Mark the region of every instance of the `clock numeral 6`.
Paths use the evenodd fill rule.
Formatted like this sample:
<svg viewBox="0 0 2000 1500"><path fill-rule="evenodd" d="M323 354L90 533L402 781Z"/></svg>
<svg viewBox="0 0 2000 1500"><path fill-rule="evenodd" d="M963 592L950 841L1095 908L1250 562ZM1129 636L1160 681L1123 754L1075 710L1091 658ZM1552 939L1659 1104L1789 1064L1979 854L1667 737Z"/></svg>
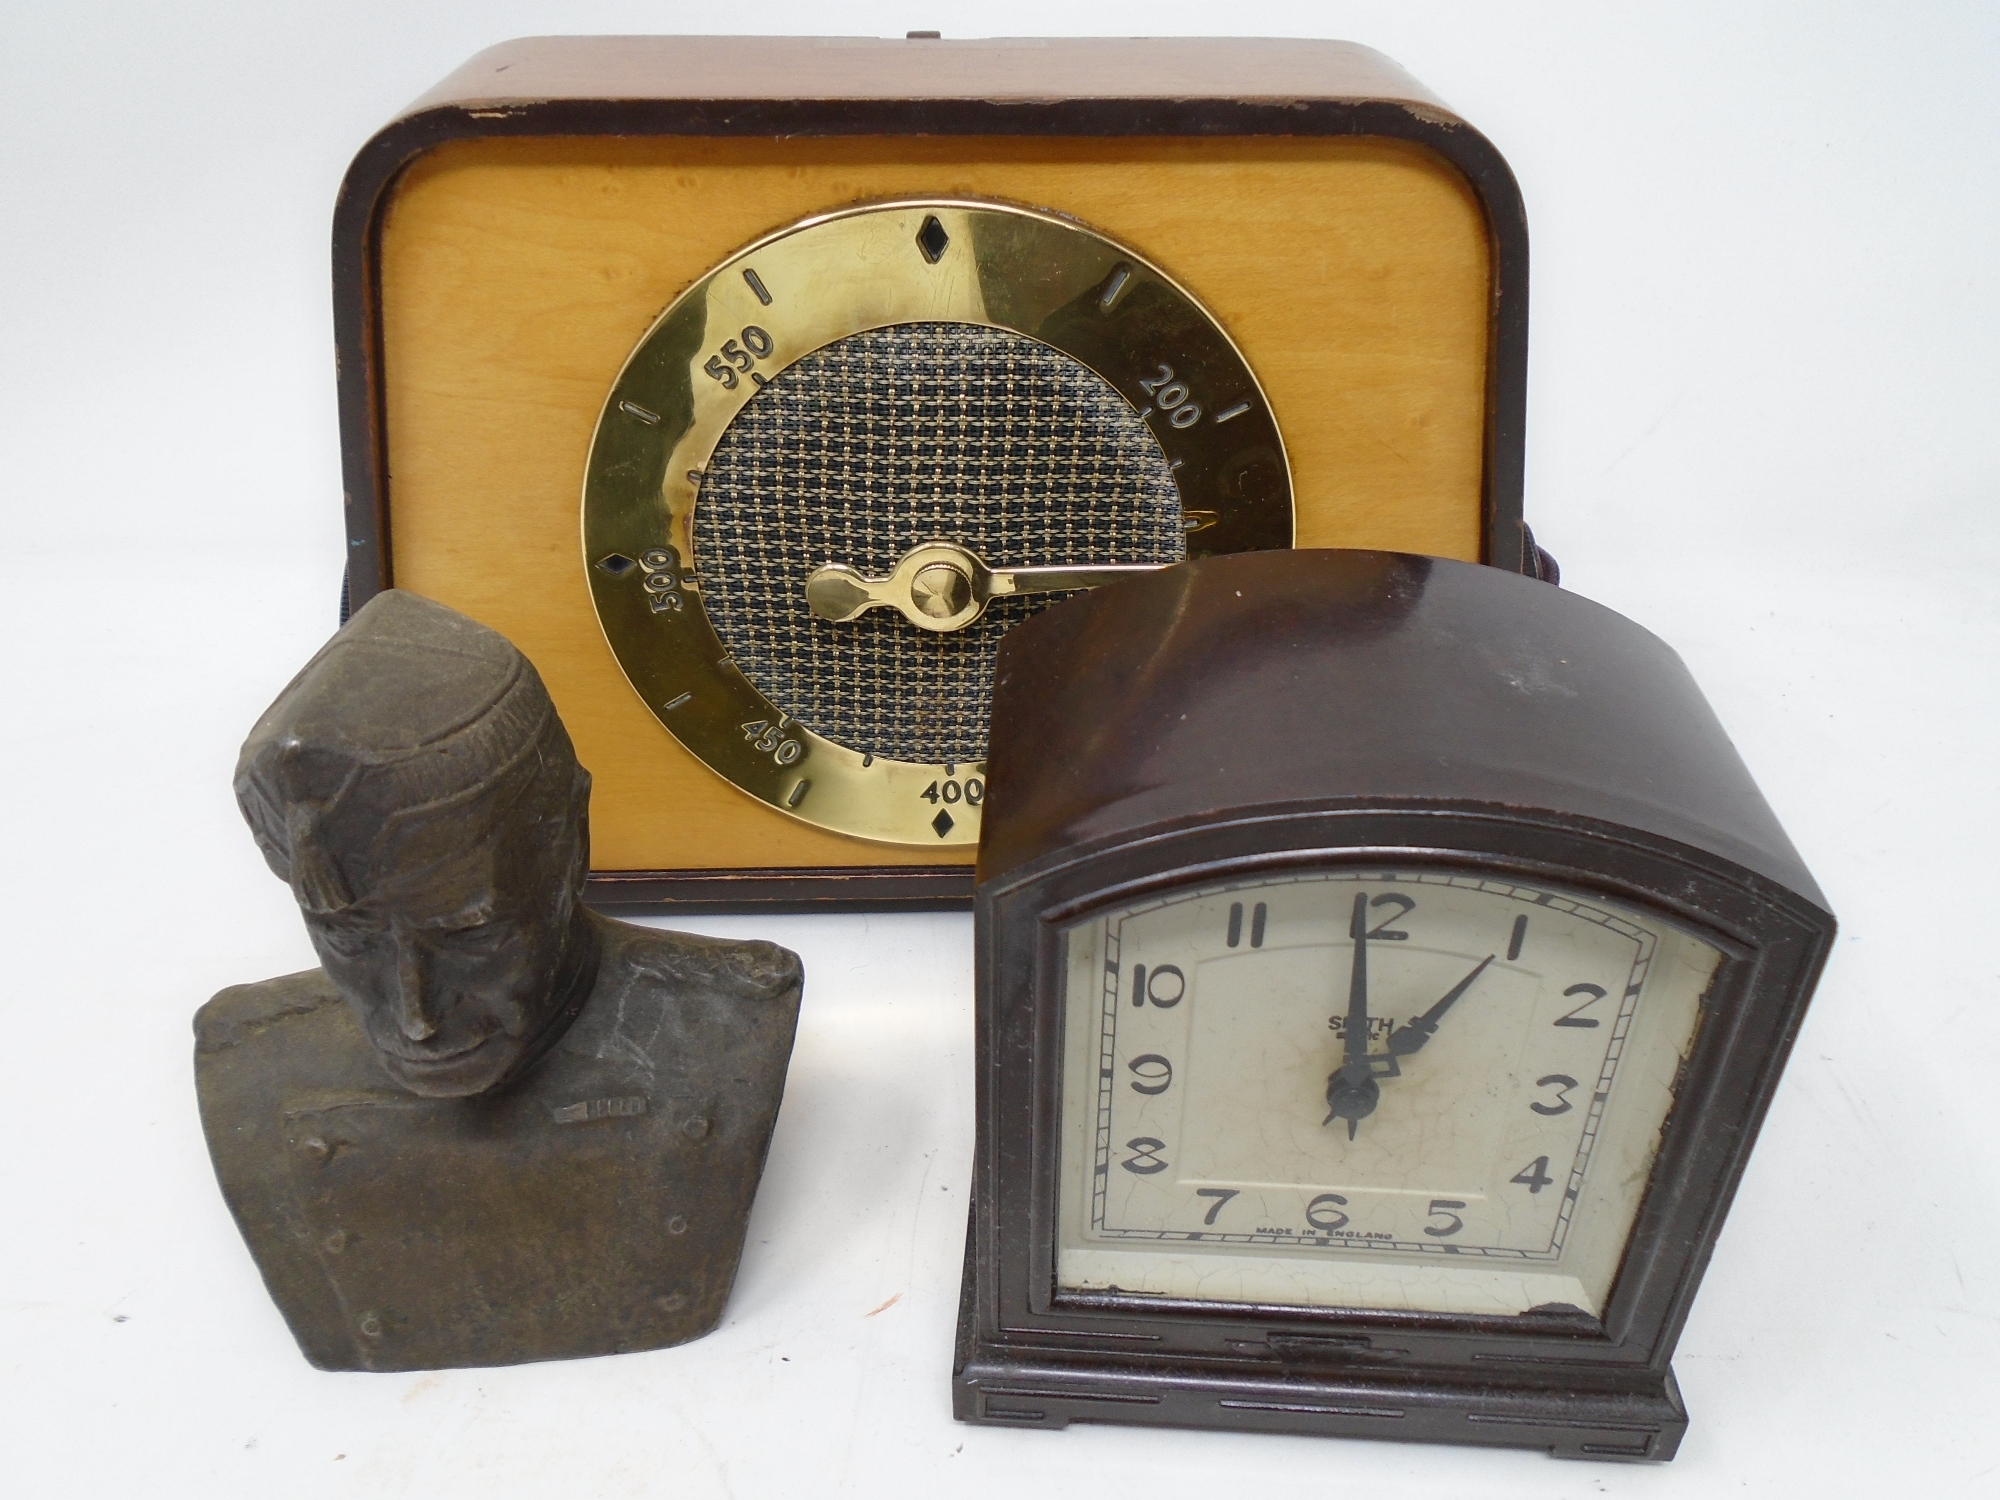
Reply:
<svg viewBox="0 0 2000 1500"><path fill-rule="evenodd" d="M1425 1226L1422 1232L1427 1236L1437 1238L1448 1237L1462 1230L1464 1222L1460 1216L1449 1211L1467 1207L1466 1202L1458 1200L1432 1199L1427 1212L1430 1217L1445 1217L1452 1221L1445 1227Z"/></svg>
<svg viewBox="0 0 2000 1500"><path fill-rule="evenodd" d="M1304 1217L1307 1223L1314 1228L1323 1232L1332 1232L1344 1228L1350 1221L1349 1216L1339 1210L1347 1205L1348 1200L1338 1194L1327 1193L1316 1196L1307 1204Z"/></svg>
<svg viewBox="0 0 2000 1500"><path fill-rule="evenodd" d="M1162 1055L1149 1053L1136 1056L1128 1061L1127 1066L1139 1079L1129 1085L1135 1093L1148 1096L1156 1096L1165 1092L1172 1084L1173 1070L1170 1061Z"/></svg>
<svg viewBox="0 0 2000 1500"><path fill-rule="evenodd" d="M1184 998L1186 986L1184 973L1174 965L1160 965L1149 971L1145 965L1135 964L1133 968L1133 1006L1141 1007L1149 1000L1158 1008L1172 1008Z"/></svg>
<svg viewBox="0 0 2000 1500"><path fill-rule="evenodd" d="M1120 1163L1124 1169L1138 1175L1152 1175L1165 1170L1169 1163L1157 1154L1165 1149L1165 1143L1157 1138L1139 1137L1126 1142L1126 1147L1137 1154Z"/></svg>

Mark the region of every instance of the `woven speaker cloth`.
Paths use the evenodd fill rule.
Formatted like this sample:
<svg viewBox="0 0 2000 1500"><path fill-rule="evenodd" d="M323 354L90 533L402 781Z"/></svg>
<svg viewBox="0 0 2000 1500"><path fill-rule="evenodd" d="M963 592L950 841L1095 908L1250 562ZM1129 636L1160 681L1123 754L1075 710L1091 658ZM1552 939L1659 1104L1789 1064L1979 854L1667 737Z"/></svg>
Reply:
<svg viewBox="0 0 2000 1500"><path fill-rule="evenodd" d="M984 757L995 647L1005 630L1062 595L996 599L974 626L948 635L921 630L890 609L877 608L843 624L818 620L805 607L805 580L822 563L843 562L872 577L886 576L907 550L932 539L959 543L993 567L1088 563L1177 562L1186 556L1180 496L1162 449L1132 407L1096 372L1046 345L1009 331L954 323L920 323L871 330L841 339L790 365L747 402L725 433L703 475L694 515L694 544L704 610L741 671L772 702L826 739L881 758L928 763L976 761Z"/></svg>

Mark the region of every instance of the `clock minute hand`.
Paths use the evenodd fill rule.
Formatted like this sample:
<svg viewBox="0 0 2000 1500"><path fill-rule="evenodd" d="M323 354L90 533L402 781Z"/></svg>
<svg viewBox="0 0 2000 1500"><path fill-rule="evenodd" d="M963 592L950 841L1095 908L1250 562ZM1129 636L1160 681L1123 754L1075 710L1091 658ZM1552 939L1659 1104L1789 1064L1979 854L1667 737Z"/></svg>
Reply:
<svg viewBox="0 0 2000 1500"><path fill-rule="evenodd" d="M1337 1118L1346 1119L1350 1141L1355 1138L1360 1120L1375 1111L1381 1094L1374 1076L1374 1065L1368 1051L1367 898L1365 893L1355 896L1350 931L1354 946L1351 960L1349 1001L1343 1032L1343 1065L1329 1077L1326 1096L1330 1111L1321 1124L1329 1125Z"/></svg>
<svg viewBox="0 0 2000 1500"><path fill-rule="evenodd" d="M804 586L808 608L815 617L841 624L875 607L892 607L917 627L939 633L958 631L977 621L993 597L1091 588L1125 577L1156 571L1165 564L1070 564L991 569L973 552L955 543L931 540L907 551L885 578L868 577L844 563L829 562L813 570Z"/></svg>
<svg viewBox="0 0 2000 1500"><path fill-rule="evenodd" d="M1490 954L1427 1011L1394 1030L1387 1040L1387 1051L1391 1056L1400 1058L1414 1053L1422 1048L1433 1035L1440 1020L1467 991L1497 956Z"/></svg>

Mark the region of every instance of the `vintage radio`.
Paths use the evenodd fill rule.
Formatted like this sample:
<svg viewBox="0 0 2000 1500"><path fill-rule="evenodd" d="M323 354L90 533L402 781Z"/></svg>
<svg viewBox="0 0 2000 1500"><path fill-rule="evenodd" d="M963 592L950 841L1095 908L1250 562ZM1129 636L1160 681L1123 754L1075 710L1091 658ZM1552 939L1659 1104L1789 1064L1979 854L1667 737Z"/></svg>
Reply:
<svg viewBox="0 0 2000 1500"><path fill-rule="evenodd" d="M336 212L335 286L352 602L393 584L436 598L504 632L537 663L594 778L595 898L677 906L918 907L970 900L994 648L1005 628L1064 592L1189 557L1296 545L1381 548L1536 571L1521 511L1527 233L1513 177L1490 143L1383 57L1346 43L1286 41L1014 41L579 38L518 41L482 53L379 133L353 162Z"/></svg>

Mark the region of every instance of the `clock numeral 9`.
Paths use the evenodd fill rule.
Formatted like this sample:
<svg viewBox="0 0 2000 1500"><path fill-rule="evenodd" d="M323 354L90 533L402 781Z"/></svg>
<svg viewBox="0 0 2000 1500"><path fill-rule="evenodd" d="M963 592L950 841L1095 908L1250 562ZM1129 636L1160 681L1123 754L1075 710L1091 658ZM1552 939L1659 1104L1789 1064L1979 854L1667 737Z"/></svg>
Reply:
<svg viewBox="0 0 2000 1500"><path fill-rule="evenodd" d="M756 360L769 356L775 346L772 337L760 327L751 324L740 331L741 344L735 339L725 340L718 355L709 357L702 366L704 372L721 383L725 389L734 390L739 383L739 372L749 372Z"/></svg>
<svg viewBox="0 0 2000 1500"><path fill-rule="evenodd" d="M1347 1205L1348 1201L1343 1195L1326 1193L1315 1197L1307 1205L1304 1216L1309 1225L1322 1232L1333 1232L1344 1228L1350 1221L1349 1216L1339 1210Z"/></svg>
<svg viewBox="0 0 2000 1500"><path fill-rule="evenodd" d="M1174 965L1160 965L1149 971L1145 965L1135 964L1133 968L1133 1006L1142 1007L1149 999L1156 1008L1172 1008L1184 998L1186 986L1184 973Z"/></svg>
<svg viewBox="0 0 2000 1500"><path fill-rule="evenodd" d="M1148 1096L1164 1094L1171 1085L1173 1077L1172 1065L1167 1058L1159 1054L1147 1053L1128 1060L1127 1066L1139 1079L1129 1085L1135 1093Z"/></svg>
<svg viewBox="0 0 2000 1500"><path fill-rule="evenodd" d="M1165 1149L1165 1143L1157 1138L1139 1137L1126 1142L1126 1147L1137 1154L1121 1163L1124 1169L1137 1175L1151 1175L1164 1171L1170 1164L1157 1154Z"/></svg>
<svg viewBox="0 0 2000 1500"><path fill-rule="evenodd" d="M1432 1199L1427 1212L1430 1217L1444 1217L1452 1220L1446 1227L1425 1226L1422 1232L1427 1236L1437 1238L1448 1237L1462 1230L1464 1221L1458 1214L1449 1211L1467 1207L1466 1202L1458 1200Z"/></svg>

